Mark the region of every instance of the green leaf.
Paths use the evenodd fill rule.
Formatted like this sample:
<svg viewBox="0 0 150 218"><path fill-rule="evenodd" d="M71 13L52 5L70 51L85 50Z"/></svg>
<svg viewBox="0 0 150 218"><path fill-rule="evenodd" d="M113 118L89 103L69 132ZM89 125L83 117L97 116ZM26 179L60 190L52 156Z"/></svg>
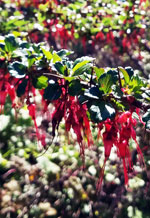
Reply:
<svg viewBox="0 0 150 218"><path fill-rule="evenodd" d="M43 48L42 49L43 53L49 61L50 60L54 57L53 56L51 52L46 50Z"/></svg>
<svg viewBox="0 0 150 218"><path fill-rule="evenodd" d="M41 12L46 12L48 10L49 2L48 2L44 4L39 4L39 10L43 11Z"/></svg>
<svg viewBox="0 0 150 218"><path fill-rule="evenodd" d="M65 68L62 64L61 62L56 62L54 65L55 67L58 72L59 73L63 75L64 75L65 69Z"/></svg>
<svg viewBox="0 0 150 218"><path fill-rule="evenodd" d="M138 22L141 20L141 15L135 14L134 17L135 21Z"/></svg>
<svg viewBox="0 0 150 218"><path fill-rule="evenodd" d="M25 79L18 85L17 92L17 96L20 97L25 93L26 88L28 80L26 79Z"/></svg>
<svg viewBox="0 0 150 218"><path fill-rule="evenodd" d="M104 25L105 26L111 26L112 24L112 18L108 17L104 17L102 20L102 22Z"/></svg>
<svg viewBox="0 0 150 218"><path fill-rule="evenodd" d="M53 63L59 62L63 60L58 56L56 52L54 52L53 55Z"/></svg>
<svg viewBox="0 0 150 218"><path fill-rule="evenodd" d="M121 89L119 89L121 88L115 85L112 86L113 96L117 98L121 98L123 95L123 93Z"/></svg>
<svg viewBox="0 0 150 218"><path fill-rule="evenodd" d="M150 110L149 108L145 114L144 114L142 118L143 122L145 122L146 123L145 127L146 129L150 129Z"/></svg>
<svg viewBox="0 0 150 218"><path fill-rule="evenodd" d="M75 79L73 78L75 77L71 77L67 76L69 77L65 77L63 78L69 82L70 82Z"/></svg>
<svg viewBox="0 0 150 218"><path fill-rule="evenodd" d="M96 74L97 78L98 80L102 74L104 74L105 71L104 68L100 68L94 67L94 70Z"/></svg>
<svg viewBox="0 0 150 218"><path fill-rule="evenodd" d="M112 76L111 77L113 81L113 83L117 83L115 82L118 81L118 71L116 70L111 70L107 71L107 74Z"/></svg>
<svg viewBox="0 0 150 218"><path fill-rule="evenodd" d="M84 95L79 95L81 96L78 96L79 103L82 104L83 104L89 100L89 98Z"/></svg>
<svg viewBox="0 0 150 218"><path fill-rule="evenodd" d="M84 96L85 96L92 99L98 99L102 98L102 94L105 94L101 91L100 91L98 87L93 87L85 91Z"/></svg>
<svg viewBox="0 0 150 218"><path fill-rule="evenodd" d="M125 69L127 72L130 78L131 79L134 74L133 67L132 69L129 65L128 67L125 67Z"/></svg>
<svg viewBox="0 0 150 218"><path fill-rule="evenodd" d="M90 62L88 60L84 60L84 61L77 63L73 68L73 72L75 72L81 67L84 65L85 65Z"/></svg>
<svg viewBox="0 0 150 218"><path fill-rule="evenodd" d="M11 75L17 78L21 78L25 77L27 69L26 66L21 63L21 62L16 61L8 65L8 70Z"/></svg>
<svg viewBox="0 0 150 218"><path fill-rule="evenodd" d="M149 119L146 123L145 127L146 129L150 129L150 121Z"/></svg>
<svg viewBox="0 0 150 218"><path fill-rule="evenodd" d="M41 76L37 78L34 78L32 81L34 87L38 89L45 89L48 85L48 78L45 76Z"/></svg>
<svg viewBox="0 0 150 218"><path fill-rule="evenodd" d="M14 35L10 34L6 36L4 41L5 43L5 50L8 52L12 52L13 51L18 47L18 43L17 43L15 38Z"/></svg>
<svg viewBox="0 0 150 218"><path fill-rule="evenodd" d="M141 78L137 75L135 76L133 76L132 81L131 79L129 85L132 91L132 92L136 93L137 92L142 88L146 86L146 84L142 78Z"/></svg>
<svg viewBox="0 0 150 218"><path fill-rule="evenodd" d="M72 76L77 76L81 75L85 72L89 70L90 70L91 66L92 68L91 64L87 63L87 61L82 61L84 62L79 63L73 68L73 72L74 72Z"/></svg>
<svg viewBox="0 0 150 218"><path fill-rule="evenodd" d="M86 63L91 62L96 59L88 56L83 56L85 57L78 58L74 61L73 68L79 63L84 62L82 61L86 61L88 62Z"/></svg>
<svg viewBox="0 0 150 218"><path fill-rule="evenodd" d="M14 25L18 27L19 26L20 27L28 24L29 22L30 21L26 21L23 19L24 20L20 20L14 21Z"/></svg>
<svg viewBox="0 0 150 218"><path fill-rule="evenodd" d="M35 59L34 55L30 55L32 56L28 56L28 60L27 58L28 62L28 67L30 68L34 63L36 59Z"/></svg>
<svg viewBox="0 0 150 218"><path fill-rule="evenodd" d="M120 67L119 68L119 69L122 73L124 77L125 83L128 84L130 80L129 74L128 73L124 68Z"/></svg>
<svg viewBox="0 0 150 218"><path fill-rule="evenodd" d="M87 70L91 68L91 64L87 64L90 62L94 60L94 58L86 56L84 57L83 57L76 59L73 65L73 76L81 75L83 73Z"/></svg>
<svg viewBox="0 0 150 218"><path fill-rule="evenodd" d="M25 48L29 49L30 45L28 42L24 41L20 43L19 46L20 48L24 49Z"/></svg>
<svg viewBox="0 0 150 218"><path fill-rule="evenodd" d="M74 53L73 51L69 51L65 49L61 49L61 50L57 52L57 55L60 57L67 56Z"/></svg>
<svg viewBox="0 0 150 218"><path fill-rule="evenodd" d="M44 91L44 96L43 94L44 98L45 99L50 100L53 101L51 100L56 100L60 97L62 92L61 88L58 83L55 83L55 80L54 82L48 85L48 86Z"/></svg>
<svg viewBox="0 0 150 218"><path fill-rule="evenodd" d="M149 108L145 114L144 114L142 118L143 122L146 122L150 120L150 110Z"/></svg>
<svg viewBox="0 0 150 218"><path fill-rule="evenodd" d="M99 81L100 86L100 90L104 91L105 94L109 93L111 90L112 86L114 83L114 82L111 75L106 73L105 73L101 75L98 81Z"/></svg>
<svg viewBox="0 0 150 218"><path fill-rule="evenodd" d="M71 96L75 96L80 94L82 87L81 83L80 85L80 80L76 79L77 80L72 80L69 85L68 92Z"/></svg>
<svg viewBox="0 0 150 218"><path fill-rule="evenodd" d="M0 51L5 51L5 44L4 43L0 43Z"/></svg>
<svg viewBox="0 0 150 218"><path fill-rule="evenodd" d="M106 103L103 101L96 101L98 102L94 102L94 104L93 104L88 105L87 103L89 113L90 115L91 120L96 123L98 123L104 121L108 118L110 118L110 119L114 117L115 115L115 110L111 104L107 103Z"/></svg>

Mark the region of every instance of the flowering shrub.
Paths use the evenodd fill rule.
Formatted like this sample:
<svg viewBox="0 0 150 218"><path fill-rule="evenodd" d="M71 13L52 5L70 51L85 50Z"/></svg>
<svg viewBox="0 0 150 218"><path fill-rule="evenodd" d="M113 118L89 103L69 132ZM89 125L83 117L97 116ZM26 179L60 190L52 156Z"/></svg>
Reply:
<svg viewBox="0 0 150 218"><path fill-rule="evenodd" d="M100 180L98 184L98 189L100 189L104 172L105 164L109 156L113 145L117 148L116 152L123 161L125 180L125 184L128 185L128 169L132 170L132 163L130 155L129 142L132 138L137 146L137 150L143 163L144 161L141 151L136 139L135 127L138 120L148 129L150 128L149 109L149 93L147 81L135 74L131 67L121 68L123 67L113 68L99 68L95 66L93 58L87 56L79 58L73 61L68 58L70 51L63 49L56 52L52 48L48 48L42 43L30 43L14 36L13 34L9 34L1 39L0 48L0 65L1 69L0 80L0 90L1 96L0 100L1 112L2 114L7 96L9 95L12 102L12 106L17 110L26 103L29 114L34 122L38 142L46 148L45 134L40 132L36 120L36 90L39 90L42 97L42 101L43 107L42 112L44 117L48 109L49 105L53 104L55 108L51 115L52 125L52 137L54 138L61 121L64 119L67 133L72 129L76 135L76 139L80 146L80 153L84 163L84 153L85 147L90 147L93 143L91 128L91 124L98 128L104 144L105 156L104 165L100 176ZM134 119L135 113L139 120ZM141 114L144 114L142 122Z"/></svg>
<svg viewBox="0 0 150 218"><path fill-rule="evenodd" d="M36 43L41 42L45 40L57 50L61 48L71 49L76 52L75 56L88 54L98 55L97 64L100 66L109 66L113 67L119 65L126 66L129 61L134 69L138 69L146 77L148 77L149 67L147 60L150 51L149 38L149 20L146 15L149 14L149 0L139 1L118 1L112 0L108 2L104 2L92 0L88 2L82 1L58 1L54 0L50 1L27 1L9 0L6 5L5 1L0 1L0 6L3 11L1 15L1 23L0 31L3 34L13 33L17 36L22 36L27 38Z"/></svg>

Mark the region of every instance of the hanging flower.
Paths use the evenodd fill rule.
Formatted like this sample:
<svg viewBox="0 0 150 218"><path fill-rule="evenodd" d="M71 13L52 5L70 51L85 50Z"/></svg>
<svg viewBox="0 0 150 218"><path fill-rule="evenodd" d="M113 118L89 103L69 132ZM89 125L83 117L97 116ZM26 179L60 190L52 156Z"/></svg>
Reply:
<svg viewBox="0 0 150 218"><path fill-rule="evenodd" d="M3 111L4 107L7 95L7 91L0 91L0 115Z"/></svg>
<svg viewBox="0 0 150 218"><path fill-rule="evenodd" d="M101 130L102 128L102 124L105 129L104 133L103 134L103 141L104 145L105 157L104 163L102 168L100 178L98 182L97 188L100 190L104 174L104 171L106 162L110 155L112 147L115 146L117 149L117 156L121 158L123 162L125 185L128 185L128 169L129 167L132 171L133 170L132 166L132 162L130 153L129 144L129 140L132 139L135 141L136 145L137 151L140 157L140 161L145 165L143 155L136 139L136 133L134 127L135 127L137 123L136 119L132 117L132 115L133 111L128 111L126 112L118 113L115 118L114 120L107 119L107 120L101 123L100 128ZM139 110L136 111L139 113Z"/></svg>

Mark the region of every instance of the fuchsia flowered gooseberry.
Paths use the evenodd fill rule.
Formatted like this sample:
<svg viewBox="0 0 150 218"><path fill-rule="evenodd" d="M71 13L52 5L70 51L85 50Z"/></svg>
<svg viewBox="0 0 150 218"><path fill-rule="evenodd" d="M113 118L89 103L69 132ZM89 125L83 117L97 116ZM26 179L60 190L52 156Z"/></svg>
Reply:
<svg viewBox="0 0 150 218"><path fill-rule="evenodd" d="M143 164L145 165L143 155L136 139L136 133L134 127L136 126L137 122L135 118L133 118L131 110L126 112L118 113L115 118L114 120L107 119L107 120L103 122L103 126L105 127L105 130L103 134L103 140L104 146L105 158L103 166L101 171L101 175L99 181L97 185L99 191L101 187L104 174L104 170L106 162L110 155L111 150L113 146L116 146L118 158L119 157L122 159L123 163L124 171L125 185L128 185L128 169L133 170L132 164L129 147L129 140L132 139L136 142L137 151ZM103 128L101 127L102 123L100 123L100 129ZM139 112L139 111L140 110L136 111Z"/></svg>
<svg viewBox="0 0 150 218"><path fill-rule="evenodd" d="M65 92L63 96L63 97L55 101L54 106L55 104L55 109L53 113L52 114L52 133L54 137L55 135L55 130L58 129L59 124L63 118L64 116L65 123L65 127L67 132L69 132L72 127L73 130L77 137L77 142L79 143L80 147L80 153L83 160L83 166L84 164L84 156L85 144L83 138L86 138L87 140L87 145L89 146L93 144L92 133L91 134L90 123L86 113L87 112L87 108L86 105L82 105L79 103L77 98L72 96L67 95L66 97Z"/></svg>
<svg viewBox="0 0 150 218"><path fill-rule="evenodd" d="M12 107L16 107L15 106L16 93L15 90L14 85L11 85L8 81L7 83L7 78L3 78L0 82L0 115L3 111L3 110L6 100L7 95L9 95L12 102Z"/></svg>

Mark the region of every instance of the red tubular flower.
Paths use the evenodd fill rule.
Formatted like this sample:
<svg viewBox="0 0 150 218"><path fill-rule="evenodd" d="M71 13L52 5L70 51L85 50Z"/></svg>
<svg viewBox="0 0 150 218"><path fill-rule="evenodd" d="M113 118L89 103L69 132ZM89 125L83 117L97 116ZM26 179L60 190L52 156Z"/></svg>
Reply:
<svg viewBox="0 0 150 218"><path fill-rule="evenodd" d="M64 116L65 107L65 103L60 100L62 99L58 99L57 101L56 99L54 106L55 104L55 109L53 113L52 114L52 136L55 137L55 130L58 129L59 125L61 121Z"/></svg>
<svg viewBox="0 0 150 218"><path fill-rule="evenodd" d="M111 150L113 146L113 142L114 143L111 136L109 135L112 133L107 132L109 133L106 132L104 133L103 134L103 139L105 154L105 158L108 158L110 155Z"/></svg>
<svg viewBox="0 0 150 218"><path fill-rule="evenodd" d="M16 95L15 89L13 85L9 85L8 88L8 93L10 96L11 102L12 100L12 107L15 107L15 103Z"/></svg>
<svg viewBox="0 0 150 218"><path fill-rule="evenodd" d="M108 159L110 155L112 147L117 144L117 134L118 128L117 130L116 120L112 121L109 119L107 119L107 120L103 122L103 123L105 127L105 132L103 134L104 153L105 157L104 162L102 169L100 173L100 177L98 182L97 184L97 188L99 192L101 188L101 187L104 174L104 173L106 162ZM100 125L101 130L102 129L102 125Z"/></svg>
<svg viewBox="0 0 150 218"><path fill-rule="evenodd" d="M116 120L112 121L109 119L108 119L104 122L105 128L105 132L103 134L103 140L105 152L105 158L108 158L110 155L111 149L114 143L115 145L117 142L117 127L115 121Z"/></svg>
<svg viewBox="0 0 150 218"><path fill-rule="evenodd" d="M73 130L76 135L78 144L80 145L80 154L82 158L83 162L83 167L84 165L84 155L85 145L86 145L83 139L86 138L88 146L89 146L94 143L93 142L92 136L90 128L90 124L86 113L87 112L87 108L86 105L82 105L79 103L77 98L72 96L66 95L65 91L63 89L63 93L60 99L56 100L54 104L55 105L55 109L52 115L52 135L55 136L55 130L58 129L59 125L59 124L64 117L65 121L65 128L68 133L72 127Z"/></svg>
<svg viewBox="0 0 150 218"><path fill-rule="evenodd" d="M3 110L5 103L7 95L7 91L0 91L0 115L3 111Z"/></svg>
<svg viewBox="0 0 150 218"><path fill-rule="evenodd" d="M125 158L123 158L123 163L124 171L125 185L128 185L128 175L127 168L125 160Z"/></svg>
<svg viewBox="0 0 150 218"><path fill-rule="evenodd" d="M102 40L102 42L105 38L104 34L101 32L100 32L96 34L96 40Z"/></svg>
<svg viewBox="0 0 150 218"><path fill-rule="evenodd" d="M102 168L100 178L97 186L99 190L101 188L102 180L104 175L104 171L106 162L110 155L111 150L114 144L115 147L116 145L118 157L122 158L124 171L125 185L128 185L128 168L133 169L132 166L132 162L129 147L129 141L131 138L135 141L138 154L139 154L139 159L144 165L145 166L143 155L139 146L136 139L136 133L134 127L136 126L137 122L132 116L133 110L131 111L123 112L117 114L114 120L107 119L107 120L99 124L100 130L102 130L102 127L105 127L105 130L103 134L103 140L105 153L105 157L104 164ZM136 112L139 114L139 110L137 108Z"/></svg>
<svg viewBox="0 0 150 218"><path fill-rule="evenodd" d="M126 163L126 159L129 155L128 141L126 140L122 140L124 141L120 141L117 145L119 152L119 156L122 158L123 162L124 171L125 185L128 185L128 176ZM128 160L130 160L129 158Z"/></svg>
<svg viewBox="0 0 150 218"><path fill-rule="evenodd" d="M29 112L29 114L34 122L34 124L36 131L36 135L39 142L40 140L40 135L38 129L38 127L36 121L36 115L35 111L36 105L33 103L29 103L27 107Z"/></svg>
<svg viewBox="0 0 150 218"><path fill-rule="evenodd" d="M45 142L46 137L44 133L42 135L41 133L40 140L43 147L46 147L46 140Z"/></svg>
<svg viewBox="0 0 150 218"><path fill-rule="evenodd" d="M84 52L86 55L86 43L87 39L86 36L83 36L81 40Z"/></svg>
<svg viewBox="0 0 150 218"><path fill-rule="evenodd" d="M122 41L122 45L124 50L125 51L131 47L131 43L129 38L128 37L124 37Z"/></svg>
<svg viewBox="0 0 150 218"><path fill-rule="evenodd" d="M70 130L71 126L72 127L74 131L77 136L77 140L79 144L81 144L83 140L83 136L85 138L87 138L88 146L89 146L94 143L93 142L90 126L90 125L86 112L87 112L87 108L86 105L81 105L75 97L69 97L69 100L67 108L68 109L67 112L69 114L68 117L65 118L66 128L67 132L68 130L68 126Z"/></svg>
<svg viewBox="0 0 150 218"><path fill-rule="evenodd" d="M30 115L33 120L37 119L36 118L35 113L35 104L33 102L31 105L31 102L28 106L29 115Z"/></svg>
<svg viewBox="0 0 150 218"><path fill-rule="evenodd" d="M106 39L108 44L111 43L113 44L114 42L114 36L112 31L109 31L106 35Z"/></svg>

